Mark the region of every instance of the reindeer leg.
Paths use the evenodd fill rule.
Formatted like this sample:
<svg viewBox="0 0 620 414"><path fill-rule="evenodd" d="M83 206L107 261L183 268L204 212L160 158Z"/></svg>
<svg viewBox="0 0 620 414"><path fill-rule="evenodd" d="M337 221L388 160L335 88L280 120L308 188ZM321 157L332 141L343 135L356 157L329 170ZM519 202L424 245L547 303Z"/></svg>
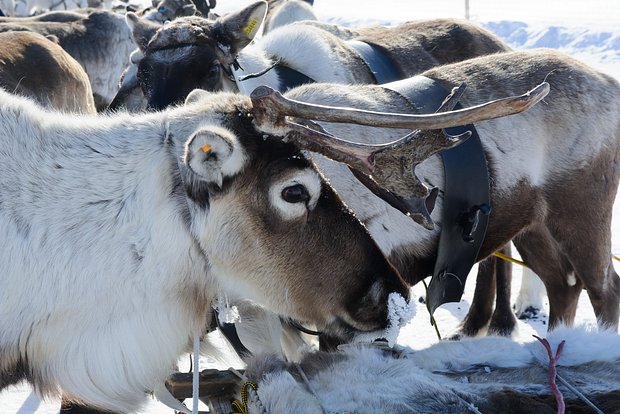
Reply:
<svg viewBox="0 0 620 414"><path fill-rule="evenodd" d="M457 339L464 337L476 336L489 323L489 333L497 335L507 336L511 335L516 325L516 319L511 309L510 297L511 293L512 269L509 262L491 256L479 263L476 286L471 306L458 331L451 339ZM501 249L502 253L509 256L511 252L510 245L506 245ZM496 292L495 296L496 306L493 312L493 301L494 291Z"/></svg>
<svg viewBox="0 0 620 414"><path fill-rule="evenodd" d="M496 300L495 309L493 313L489 327L489 333L494 335L509 336L512 334L516 325L516 318L511 307L511 294L512 272L512 267L511 263L505 260L497 259L495 264L496 286ZM503 254L510 256L511 252L510 243L500 249Z"/></svg>
<svg viewBox="0 0 620 414"><path fill-rule="evenodd" d="M491 256L478 263L478 271L476 279L476 285L474 294L471 305L467 314L463 320L459 329L456 334L450 338L456 341L462 337L472 337L477 335L489 322L493 308L494 293L496 286L496 281L495 274L497 257Z"/></svg>
<svg viewBox="0 0 620 414"><path fill-rule="evenodd" d="M539 277L530 269L526 267L523 271L519 293L514 305L514 311L518 319L534 319L543 309L543 299L546 294L544 286Z"/></svg>
<svg viewBox="0 0 620 414"><path fill-rule="evenodd" d="M574 268L572 280L576 280L578 286L583 286L586 290L598 321L599 325L617 330L620 316L620 278L614 269L611 257L611 233L608 227L597 232L593 232L591 228L583 231L574 230L570 232L563 229L553 229L557 233L567 233L555 236L563 241L562 246L565 253L570 260ZM584 222L588 222L588 218L583 218ZM579 224L573 223L573 226L579 227ZM611 207L608 213L611 214Z"/></svg>
<svg viewBox="0 0 620 414"><path fill-rule="evenodd" d="M545 226L535 225L514 238L513 242L524 260L541 279L545 285L548 295L550 307L549 318L549 330L562 323L570 325L574 322L578 300L583 286L580 280L568 277L573 271L573 267Z"/></svg>
<svg viewBox="0 0 620 414"><path fill-rule="evenodd" d="M611 230L612 212L619 180L618 163L620 156L620 149L614 153L604 153L597 159L591 161L587 171L576 170L571 177L565 177L564 181L569 183L578 191L566 191L566 185L549 188L549 210L555 213L547 218L547 227L574 269L573 279L577 279L577 286L584 286L587 292L600 325L618 329L620 313L620 279L612 266L611 251Z"/></svg>

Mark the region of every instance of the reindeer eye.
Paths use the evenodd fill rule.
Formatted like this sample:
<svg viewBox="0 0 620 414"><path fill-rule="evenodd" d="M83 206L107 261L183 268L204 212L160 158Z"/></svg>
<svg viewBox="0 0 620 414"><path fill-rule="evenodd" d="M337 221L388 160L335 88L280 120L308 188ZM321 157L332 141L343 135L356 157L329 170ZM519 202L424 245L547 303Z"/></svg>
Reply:
<svg viewBox="0 0 620 414"><path fill-rule="evenodd" d="M207 75L208 78L214 78L218 76L219 76L220 70L220 65L219 63L215 63L210 67L208 72Z"/></svg>
<svg viewBox="0 0 620 414"><path fill-rule="evenodd" d="M284 188L281 194L283 200L289 203L298 203L302 202L306 203L310 199L310 195L307 190L306 187L300 184L295 185Z"/></svg>

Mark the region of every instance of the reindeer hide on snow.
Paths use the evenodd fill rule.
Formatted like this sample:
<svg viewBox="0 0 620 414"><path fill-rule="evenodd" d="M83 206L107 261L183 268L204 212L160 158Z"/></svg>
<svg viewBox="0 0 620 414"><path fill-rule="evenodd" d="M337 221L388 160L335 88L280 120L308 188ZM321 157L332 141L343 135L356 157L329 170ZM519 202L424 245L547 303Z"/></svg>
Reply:
<svg viewBox="0 0 620 414"><path fill-rule="evenodd" d="M444 341L418 351L408 348L384 350L378 348L349 346L337 353L310 353L298 364L290 364L271 356L257 357L250 362L246 375L258 384L256 397L250 405L250 413L269 413L294 412L299 414L324 413L464 413L556 413L556 400L550 392L547 353L539 341L518 343L504 337L484 337L456 342ZM617 412L620 407L620 336L610 332L594 332L581 328L566 328L562 327L550 333L548 338L553 351L562 340L566 341L557 366L557 373L605 413ZM566 413L592 413L592 409L558 381L559 386L566 403Z"/></svg>

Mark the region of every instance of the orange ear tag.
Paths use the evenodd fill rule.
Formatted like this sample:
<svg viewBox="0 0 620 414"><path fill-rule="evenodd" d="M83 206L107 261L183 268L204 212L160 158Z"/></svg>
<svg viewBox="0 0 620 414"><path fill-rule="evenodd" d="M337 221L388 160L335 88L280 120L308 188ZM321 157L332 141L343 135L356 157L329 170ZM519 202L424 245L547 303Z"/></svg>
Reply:
<svg viewBox="0 0 620 414"><path fill-rule="evenodd" d="M208 145L205 145L199 148L204 152L207 153L211 151L212 147L213 146L206 144Z"/></svg>

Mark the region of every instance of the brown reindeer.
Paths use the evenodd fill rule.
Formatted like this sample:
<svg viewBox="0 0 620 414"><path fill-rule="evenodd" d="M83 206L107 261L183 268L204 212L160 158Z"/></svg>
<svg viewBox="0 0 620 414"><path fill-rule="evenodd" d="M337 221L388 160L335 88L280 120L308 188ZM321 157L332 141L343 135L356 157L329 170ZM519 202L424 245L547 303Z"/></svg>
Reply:
<svg viewBox="0 0 620 414"><path fill-rule="evenodd" d="M617 98L620 94L620 86L617 81L568 56L550 50L541 50L482 57L429 70L423 74L449 90L465 81L468 87L461 100L465 106L476 105L484 100L513 93L534 82L545 80L550 83L551 91L543 103L521 115L482 122L477 125L488 164L491 186L491 210L487 233L478 256L482 260L512 239L523 258L544 281L550 302L549 327L573 322L580 292L586 290L600 324L617 330L620 308L620 280L611 263L611 213L620 175L617 168L620 134L620 109ZM381 185L405 199L422 186L402 185L413 181L420 185L416 177L394 171L395 161L417 165L416 172L420 179L439 187L439 195L433 214L434 230L427 230L419 226L416 232L417 240L406 247L417 259L411 263L415 272L404 272L410 282L414 283L429 275L436 256L442 207L443 172L439 158L423 154L417 159L402 151L380 158L374 147L354 146L345 143L317 145L303 137L316 135L287 123L285 115L325 121L362 122L366 125L383 126L388 124L379 117L360 111L340 111L330 108L324 112L311 107L298 110L293 104L270 104L273 94L256 95L255 105L265 105L267 112L260 125L273 125L272 133L286 136L307 148L347 162L354 168L371 175ZM302 86L287 96L297 100L374 109L410 108L411 104L402 96L376 86L347 86L335 85ZM379 129L329 123L326 127L336 135L360 142L388 142L395 136ZM350 198L348 181L339 182L339 176L325 173L347 203ZM416 128L433 129L442 125L419 123ZM423 132L411 142L425 142L428 133ZM366 222L371 231L374 225L371 220Z"/></svg>
<svg viewBox="0 0 620 414"><path fill-rule="evenodd" d="M32 98L44 106L66 112L94 113L95 107L87 75L79 64L58 45L38 34L27 32L0 33L0 86L9 92Z"/></svg>

